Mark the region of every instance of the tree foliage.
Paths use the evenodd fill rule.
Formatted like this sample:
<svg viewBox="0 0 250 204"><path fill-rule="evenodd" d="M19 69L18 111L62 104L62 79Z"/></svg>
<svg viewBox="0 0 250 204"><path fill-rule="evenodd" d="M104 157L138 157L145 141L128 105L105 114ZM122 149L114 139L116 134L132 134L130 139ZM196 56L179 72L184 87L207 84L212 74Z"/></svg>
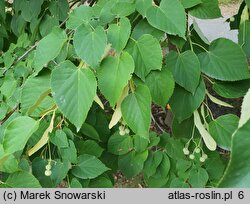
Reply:
<svg viewBox="0 0 250 204"><path fill-rule="evenodd" d="M142 175L146 187L204 187L208 186L231 187L250 187L249 149L250 145L249 93L250 83L250 75L248 62L250 46L249 0L243 2L239 11L230 21L231 28L239 30L239 44L224 38L208 41L195 22L188 22L191 16L202 19L213 19L221 16L217 0L163 0L159 1L143 0L97 0L88 1L21 0L16 0L12 3L0 0L0 161L1 187L56 187L65 180L68 187L112 187L114 183L113 174L119 171L127 178ZM174 116L168 132L161 130L154 133L152 126L156 123L151 107L153 103ZM224 98L236 99L244 96L241 115L225 114L217 118L210 108L213 103L220 106L232 107ZM230 153L230 158L221 158L216 146Z"/></svg>

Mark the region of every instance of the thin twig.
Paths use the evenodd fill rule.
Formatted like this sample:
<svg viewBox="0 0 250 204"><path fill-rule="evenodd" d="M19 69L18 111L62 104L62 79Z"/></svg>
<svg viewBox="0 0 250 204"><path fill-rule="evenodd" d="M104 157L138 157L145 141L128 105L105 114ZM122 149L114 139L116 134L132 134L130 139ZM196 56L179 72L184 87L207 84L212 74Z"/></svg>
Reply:
<svg viewBox="0 0 250 204"><path fill-rule="evenodd" d="M15 64L19 62L21 60L27 55L37 46L38 42L36 42L33 46L28 49L24 54L17 59L14 63Z"/></svg>
<svg viewBox="0 0 250 204"><path fill-rule="evenodd" d="M5 117L5 118L0 121L0 125L1 125L7 120L8 120L9 117L18 109L19 105L18 103Z"/></svg>
<svg viewBox="0 0 250 204"><path fill-rule="evenodd" d="M157 126L160 130L161 132L165 132L165 131L158 123L154 117L152 113L151 116L151 118L153 121Z"/></svg>
<svg viewBox="0 0 250 204"><path fill-rule="evenodd" d="M68 16L59 26L60 28L66 23L69 18Z"/></svg>

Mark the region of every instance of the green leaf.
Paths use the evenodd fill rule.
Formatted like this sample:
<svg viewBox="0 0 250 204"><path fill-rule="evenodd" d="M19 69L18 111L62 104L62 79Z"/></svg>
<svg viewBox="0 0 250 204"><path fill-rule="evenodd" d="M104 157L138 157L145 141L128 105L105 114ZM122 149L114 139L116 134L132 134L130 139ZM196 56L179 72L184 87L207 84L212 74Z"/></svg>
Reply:
<svg viewBox="0 0 250 204"><path fill-rule="evenodd" d="M77 163L77 151L75 145L75 143L71 140L69 140L69 146L65 148L61 148L59 151L62 158L64 162L67 161L65 162L75 163L73 164Z"/></svg>
<svg viewBox="0 0 250 204"><path fill-rule="evenodd" d="M190 172L189 182L193 188L203 188L205 187L207 182L208 182L209 177L207 171L205 169L201 168L193 168Z"/></svg>
<svg viewBox="0 0 250 204"><path fill-rule="evenodd" d="M221 38L214 41L210 44L208 52L199 54L199 58L201 63L202 72L213 78L224 81L234 81L246 79L250 77L247 60L244 53L240 47L240 46L228 39Z"/></svg>
<svg viewBox="0 0 250 204"><path fill-rule="evenodd" d="M150 141L146 138L139 135L135 135L133 136L134 148L136 152L142 152L146 150L148 146L149 142Z"/></svg>
<svg viewBox="0 0 250 204"><path fill-rule="evenodd" d="M148 9L152 6L152 0L136 0L136 9L144 18L146 15L146 13Z"/></svg>
<svg viewBox="0 0 250 204"><path fill-rule="evenodd" d="M176 178L172 180L170 184L170 188L189 188L190 187L186 181L181 178Z"/></svg>
<svg viewBox="0 0 250 204"><path fill-rule="evenodd" d="M151 189L153 187L160 187L164 186L167 182L169 178L170 162L170 161L167 155L161 152L155 152L155 154L162 155L161 159L156 162L160 162L157 166L156 170L154 162L152 163L148 173L153 173L154 171L154 174L149 177L146 176L145 179L145 180ZM146 167L146 160L145 164L145 166L144 169ZM145 171L146 175L148 175L147 174Z"/></svg>
<svg viewBox="0 0 250 204"><path fill-rule="evenodd" d="M224 188L249 188L250 186L250 156L249 158L250 152L250 134L249 136L250 128L250 120L248 120L245 124L236 131L232 138L231 154L229 163L223 177L218 186Z"/></svg>
<svg viewBox="0 0 250 204"><path fill-rule="evenodd" d="M145 175L145 176L149 177L156 173L157 167L161 164L163 157L163 156L162 152L158 151L156 152L149 152L149 154L147 160L145 162L143 171Z"/></svg>
<svg viewBox="0 0 250 204"><path fill-rule="evenodd" d="M6 99L8 99L13 95L15 91L17 86L17 81L13 78L15 77L13 77L8 76L4 78L4 82L0 88L0 92L2 96L3 95Z"/></svg>
<svg viewBox="0 0 250 204"><path fill-rule="evenodd" d="M103 175L105 176L101 176L91 180L88 187L91 188L113 188L113 184L109 177L107 176Z"/></svg>
<svg viewBox="0 0 250 204"><path fill-rule="evenodd" d="M142 19L139 23L136 24L132 32L131 37L136 40L137 40L142 36L145 34L149 34L156 38L159 42L164 36L164 32L157 29L153 27L148 23L146 19Z"/></svg>
<svg viewBox="0 0 250 204"><path fill-rule="evenodd" d="M193 117L191 117L187 119L182 121L180 124L176 118L173 119L172 126L172 133L174 137L179 138L190 138L192 137L193 129L194 124Z"/></svg>
<svg viewBox="0 0 250 204"><path fill-rule="evenodd" d="M250 86L250 79L246 80L245 80L233 82L217 82L214 84L213 85L213 89L216 93L225 98L239 98L244 96L247 92Z"/></svg>
<svg viewBox="0 0 250 204"><path fill-rule="evenodd" d="M37 18L41 11L41 7L44 1L45 0L23 0L21 4L21 13L22 17L26 20L25 21L31 22L34 18Z"/></svg>
<svg viewBox="0 0 250 204"><path fill-rule="evenodd" d="M59 22L58 19L57 19L53 16L51 16L47 14L46 16L45 14L45 16L41 22L39 29L42 36L43 37L47 35L52 31L54 27L59 26Z"/></svg>
<svg viewBox="0 0 250 204"><path fill-rule="evenodd" d="M22 89L21 98L21 107L22 113L26 113L31 111L31 109L41 97L43 94L47 93L50 89L50 74L51 73L47 72L43 74L35 77L31 77L27 79Z"/></svg>
<svg viewBox="0 0 250 204"><path fill-rule="evenodd" d="M203 2L201 1L203 0L181 0L181 2L185 9L193 7Z"/></svg>
<svg viewBox="0 0 250 204"><path fill-rule="evenodd" d="M189 12L192 16L202 19L211 19L218 18L222 16L220 10L218 2L218 0L201 0L202 2L202 3L192 8Z"/></svg>
<svg viewBox="0 0 250 204"><path fill-rule="evenodd" d="M5 153L10 154L20 150L23 150L28 140L34 132L38 129L39 123L33 119L29 117L25 116L19 116L10 122L6 128L4 134L3 142L3 146Z"/></svg>
<svg viewBox="0 0 250 204"><path fill-rule="evenodd" d="M80 132L90 138L95 140L100 141L100 136L96 130L93 126L86 123L84 123L81 128L80 131Z"/></svg>
<svg viewBox="0 0 250 204"><path fill-rule="evenodd" d="M69 146L67 136L62 129L57 129L59 130L56 130L54 134L52 134L48 135L50 136L50 141L59 148L65 148Z"/></svg>
<svg viewBox="0 0 250 204"><path fill-rule="evenodd" d="M114 49L118 52L121 52L125 47L127 43L130 36L131 30L131 25L129 20L127 19L129 18L121 18L119 22L117 24L113 24L109 25L109 27L107 31L108 43L110 43Z"/></svg>
<svg viewBox="0 0 250 204"><path fill-rule="evenodd" d="M165 107L167 103L172 95L174 91L175 83L173 76L170 71L166 69L162 69L162 71L152 71L146 78L145 84L149 87L152 98L153 101L157 104L163 107Z"/></svg>
<svg viewBox="0 0 250 204"><path fill-rule="evenodd" d="M246 3L249 8L250 8L250 0L245 0Z"/></svg>
<svg viewBox="0 0 250 204"><path fill-rule="evenodd" d="M168 175L170 170L171 164L170 165L170 160L166 153L162 155L164 156L163 157L160 164L157 168L158 175L159 174L160 174L162 178L166 178Z"/></svg>
<svg viewBox="0 0 250 204"><path fill-rule="evenodd" d="M34 60L34 67L36 72L38 73L43 67L47 65L47 63L55 58L59 55L60 51L67 40L67 36L64 30L61 29L57 27L53 29L52 32L42 39L38 44Z"/></svg>
<svg viewBox="0 0 250 204"><path fill-rule="evenodd" d="M92 140L88 140L84 141L80 141L77 145L78 147L78 153L82 155L82 154L86 154L96 156L97 158L101 156L104 150L96 141Z"/></svg>
<svg viewBox="0 0 250 204"><path fill-rule="evenodd" d="M107 37L103 28L101 27L100 26L93 30L91 28L84 25L80 25L77 29L74 35L73 42L74 47L77 55L88 64L94 68L97 67L101 60L104 54L107 43Z"/></svg>
<svg viewBox="0 0 250 204"><path fill-rule="evenodd" d="M64 180L68 173L68 172L71 167L71 165L69 161L65 161L64 159L63 163L59 160L57 159L51 162L51 176L47 176L45 175L46 165L48 165L48 160L43 159L39 157L37 157L33 160L32 161L32 172L33 174L38 180L44 189L45 188L54 188L58 187L59 184L63 182L63 178Z"/></svg>
<svg viewBox="0 0 250 204"><path fill-rule="evenodd" d="M3 165L1 162L0 168L0 172L9 173L11 174L12 173L19 171L18 161L13 155L9 155L7 159L3 162ZM1 155L0 157L1 159Z"/></svg>
<svg viewBox="0 0 250 204"><path fill-rule="evenodd" d="M55 1L51 1L50 6L49 4L49 9L52 15L59 19L60 21L64 21L67 18L69 10L70 10L69 6L69 2L66 0L57 0Z"/></svg>
<svg viewBox="0 0 250 204"><path fill-rule="evenodd" d="M167 176L167 178L163 178L159 175L157 174L155 175L154 175L148 178L146 177L145 176L144 180L147 185L147 187L152 188L160 188L165 187L165 186L169 179Z"/></svg>
<svg viewBox="0 0 250 204"><path fill-rule="evenodd" d="M79 178L84 179L90 179L95 178L103 173L108 170L109 170L103 163L94 156L85 154L84 155L80 155L78 158L78 163L71 171L73 175Z"/></svg>
<svg viewBox="0 0 250 204"><path fill-rule="evenodd" d="M145 137L148 135L151 119L151 97L149 89L145 86L141 85L137 87L135 91L127 96L122 103L121 108L123 118L128 125L132 130L135 133Z"/></svg>
<svg viewBox="0 0 250 204"><path fill-rule="evenodd" d="M27 172L21 171L22 172L18 172L11 174L10 175L6 181L6 185L13 188L41 188L41 186L38 180L31 174Z"/></svg>
<svg viewBox="0 0 250 204"><path fill-rule="evenodd" d="M94 16L93 9L92 7L84 5L82 5L76 8L69 14L69 18L66 23L66 27L69 29L75 29L82 25L83 24L88 24Z"/></svg>
<svg viewBox="0 0 250 204"><path fill-rule="evenodd" d="M149 147L153 147L158 145L160 141L160 137L156 134L158 133L153 132L149 132Z"/></svg>
<svg viewBox="0 0 250 204"><path fill-rule="evenodd" d="M148 152L146 149L146 151L139 153L137 153L134 151L129 152L128 154L119 156L118 161L118 167L124 175L128 178L134 177L135 176L139 174L143 169L144 162L145 162L148 156Z"/></svg>
<svg viewBox="0 0 250 204"><path fill-rule="evenodd" d="M189 92L179 86L176 86L175 89L174 93L171 98L170 101L170 103L171 109L175 116L178 121L181 122L186 119L192 116L192 114L200 105L204 99L205 97L205 85L203 80L201 80L199 86L198 86L196 91L193 96L190 92Z"/></svg>
<svg viewBox="0 0 250 204"><path fill-rule="evenodd" d="M165 133L161 135L161 143L157 146L163 147L166 151L169 157L175 160L177 160L185 158L185 157L182 150L183 148L183 144L179 139L175 139L169 136L171 135Z"/></svg>
<svg viewBox="0 0 250 204"><path fill-rule="evenodd" d="M80 182L75 178L74 177L71 181L70 186L70 188L82 188L82 186Z"/></svg>
<svg viewBox="0 0 250 204"><path fill-rule="evenodd" d="M52 93L57 105L60 110L76 127L79 131L87 116L89 110L93 102L93 100L96 94L96 90L97 86L95 77L93 73L90 69L86 69L76 68L74 64L69 61L65 61L57 66L52 72L51 79L51 85Z"/></svg>
<svg viewBox="0 0 250 204"><path fill-rule="evenodd" d="M216 182L217 184L218 180L219 179L220 179L224 173L225 169L226 166L224 161L223 160L220 156L218 152L211 152L208 156L208 158L205 163L205 168L209 176L209 180L212 180Z"/></svg>
<svg viewBox="0 0 250 204"><path fill-rule="evenodd" d="M224 115L219 117L215 120L209 123L209 131L212 136L215 140L218 146L222 148L223 149L230 150L231 148L231 143L232 135L237 128L238 126L239 119L236 115L230 114L226 115Z"/></svg>
<svg viewBox="0 0 250 204"><path fill-rule="evenodd" d="M188 91L194 94L198 85L199 85L201 72L200 63L198 58L194 52L189 50L179 54L173 51L172 51L168 54L166 59L167 67L170 68L170 69L173 74L174 78L176 82L177 83Z"/></svg>
<svg viewBox="0 0 250 204"><path fill-rule="evenodd" d="M29 172L30 168L30 164L28 160L29 159L22 158L18 164L18 166L20 170Z"/></svg>
<svg viewBox="0 0 250 204"><path fill-rule="evenodd" d="M112 13L119 17L129 16L131 14L135 11L135 5L134 0L115 0L115 3L114 1L110 1L113 3L111 10Z"/></svg>
<svg viewBox="0 0 250 204"><path fill-rule="evenodd" d="M61 161L56 159L53 163L52 161L52 170L51 168L52 173L50 177L50 178L54 185L54 187L57 187L63 180L64 179L65 179L68 173L71 168L71 166L70 162L66 161L61 162ZM45 169L44 167L43 169ZM44 175L44 172L43 173Z"/></svg>
<svg viewBox="0 0 250 204"><path fill-rule="evenodd" d="M160 6L156 6L156 5L151 7L147 10L146 15L148 21L152 26L169 34L174 35L178 35L181 37L185 38L186 26L186 16L185 11L180 1L178 0L164 0L166 1L161 1Z"/></svg>
<svg viewBox="0 0 250 204"><path fill-rule="evenodd" d="M176 167L177 172L178 170L178 175L185 173L192 165L192 162L187 160L182 159L178 159L180 160L177 160Z"/></svg>
<svg viewBox="0 0 250 204"><path fill-rule="evenodd" d="M153 36L146 34L142 36L137 40L130 40L128 45L126 49L132 56L134 58L135 64L135 74L143 80L145 80L145 77L149 74L151 70L161 70L162 66L162 60L163 56L162 55L162 51L159 42Z"/></svg>
<svg viewBox="0 0 250 204"><path fill-rule="evenodd" d="M118 131L116 133L112 135L108 141L108 151L113 154L118 155L123 155L127 153L132 150L133 146L133 142L132 137L131 137L128 135L121 136Z"/></svg>
<svg viewBox="0 0 250 204"><path fill-rule="evenodd" d="M124 52L120 55L113 57L109 57L103 60L103 61L97 71L98 82L100 90L108 101L109 101L111 106L113 107L121 96L122 92L124 88L128 83L128 82L131 78L135 67L133 58L128 53Z"/></svg>
<svg viewBox="0 0 250 204"><path fill-rule="evenodd" d="M192 24L193 29L193 33L191 30L191 39L195 39L193 40L197 41L197 44L200 40L201 45L204 45L207 49L207 47L210 43L206 36L203 33L200 28L198 24L195 20L194 18L193 22L193 26ZM189 29L192 30L192 28ZM201 49L203 48L200 47L200 48ZM197 47L198 48L199 50L199 47ZM200 50L202 51L204 50L202 50Z"/></svg>
<svg viewBox="0 0 250 204"><path fill-rule="evenodd" d="M95 15L99 17L99 22L103 25L107 25L105 24L110 23L115 19L116 15L111 12L112 8L114 5L114 1L101 0L97 0L99 1L93 6L93 8Z"/></svg>
<svg viewBox="0 0 250 204"><path fill-rule="evenodd" d="M5 21L6 14L5 7L5 0L0 0L0 21Z"/></svg>

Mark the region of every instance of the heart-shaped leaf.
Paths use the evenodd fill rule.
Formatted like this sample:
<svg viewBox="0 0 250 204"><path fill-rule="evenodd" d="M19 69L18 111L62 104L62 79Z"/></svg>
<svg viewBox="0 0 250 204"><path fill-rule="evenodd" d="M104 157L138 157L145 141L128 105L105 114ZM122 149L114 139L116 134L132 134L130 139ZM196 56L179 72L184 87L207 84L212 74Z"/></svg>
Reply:
<svg viewBox="0 0 250 204"><path fill-rule="evenodd" d="M178 35L181 37L185 38L186 26L186 16L184 8L179 0L163 0L165 1L161 1L160 6L156 6L156 5L151 7L147 10L146 15L148 21L152 26L169 34L174 35Z"/></svg>
<svg viewBox="0 0 250 204"><path fill-rule="evenodd" d="M88 64L94 68L96 68L100 62L105 51L105 50L107 43L107 37L103 28L101 27L100 26L94 29L90 27L84 26L86 25L82 25L77 28L73 40L73 44L76 52L78 56Z"/></svg>
<svg viewBox="0 0 250 204"><path fill-rule="evenodd" d="M77 128L79 130L84 122L86 118L93 101L96 94L97 85L95 77L92 71L88 69L77 68L73 63L69 61L65 61L57 66L53 71L51 77L51 83L52 93L57 105L62 112Z"/></svg>
<svg viewBox="0 0 250 204"><path fill-rule="evenodd" d="M247 60L243 51L239 45L227 39L221 38L212 42L209 48L209 51L204 53L199 54L199 60L200 58L202 72L213 78L224 81L234 81L246 79L250 77L250 73L248 69L248 65Z"/></svg>
<svg viewBox="0 0 250 204"><path fill-rule="evenodd" d="M166 60L167 66L171 71L173 74L174 78L176 82L177 83L185 89L193 94L195 93L196 89L199 84L201 71L199 59L193 51L186 51L180 54L177 53L173 51L171 51L167 56Z"/></svg>
<svg viewBox="0 0 250 204"><path fill-rule="evenodd" d="M108 100L110 103L112 107L113 107L120 97L124 88L128 83L128 82L131 78L134 71L134 67L135 67L133 58L128 53L124 52L117 56L113 57L109 57L104 60L103 61L97 71L98 75L98 81L99 87L101 91Z"/></svg>
<svg viewBox="0 0 250 204"><path fill-rule="evenodd" d="M137 40L130 40L130 41L126 49L132 56L135 62L135 74L143 80L145 80L145 77L149 74L151 70L160 70L162 67L162 60L163 56L162 55L162 51L159 43L157 39L156 40L153 36L146 34L142 36Z"/></svg>
<svg viewBox="0 0 250 204"><path fill-rule="evenodd" d="M147 86L139 85L134 92L130 94L126 97L122 103L121 107L122 115L125 121L132 130L137 134L142 135L145 137L147 137L150 125L151 119L151 97L150 92Z"/></svg>

